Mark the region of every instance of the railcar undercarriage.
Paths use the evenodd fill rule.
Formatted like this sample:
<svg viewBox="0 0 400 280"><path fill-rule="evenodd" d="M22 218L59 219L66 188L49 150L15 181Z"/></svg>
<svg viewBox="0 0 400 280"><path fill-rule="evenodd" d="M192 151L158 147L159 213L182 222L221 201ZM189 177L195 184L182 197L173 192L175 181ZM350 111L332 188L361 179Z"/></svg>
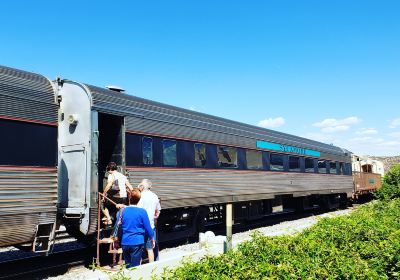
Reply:
<svg viewBox="0 0 400 280"><path fill-rule="evenodd" d="M273 199L239 202L233 203L233 217L235 225L244 224L250 224L255 221L259 221L275 215L307 211L315 209L320 209L326 211L346 207L347 203L347 198L346 194L330 194L328 195L315 195L300 197L294 197L291 195L285 195L277 196ZM163 210L157 223L158 227L160 242L170 241L185 238L191 238L196 239L199 232L220 228L224 227L226 218L225 213L226 209L224 204L214 204L205 206L170 209Z"/></svg>

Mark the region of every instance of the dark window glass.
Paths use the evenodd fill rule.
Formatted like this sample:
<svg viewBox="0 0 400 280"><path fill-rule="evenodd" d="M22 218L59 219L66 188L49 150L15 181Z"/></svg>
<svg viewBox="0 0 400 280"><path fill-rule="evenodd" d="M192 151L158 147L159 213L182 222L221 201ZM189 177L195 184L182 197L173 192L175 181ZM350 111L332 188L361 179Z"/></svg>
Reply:
<svg viewBox="0 0 400 280"><path fill-rule="evenodd" d="M344 163L340 162L339 165L339 173L337 174L342 175L344 174Z"/></svg>
<svg viewBox="0 0 400 280"><path fill-rule="evenodd" d="M218 163L219 167L226 168L237 168L237 152L236 148L229 147L217 146Z"/></svg>
<svg viewBox="0 0 400 280"><path fill-rule="evenodd" d="M300 164L299 157L291 156L289 156L289 171L292 172L300 172Z"/></svg>
<svg viewBox="0 0 400 280"><path fill-rule="evenodd" d="M305 158L305 172L313 173L314 171L314 159L310 158Z"/></svg>
<svg viewBox="0 0 400 280"><path fill-rule="evenodd" d="M351 163L347 163L345 164L345 168L346 172L345 170L346 173L344 174L349 175L351 176L352 174L352 168Z"/></svg>
<svg viewBox="0 0 400 280"><path fill-rule="evenodd" d="M17 121L4 120L0 119L0 146L2 149L0 157L0 165L14 165L37 166L48 166L52 167L56 166L57 160L57 127ZM2 107L4 101L0 101Z"/></svg>
<svg viewBox="0 0 400 280"><path fill-rule="evenodd" d="M153 163L153 139L149 137L143 137L142 143L143 159L143 164L146 165L152 165Z"/></svg>
<svg viewBox="0 0 400 280"><path fill-rule="evenodd" d="M326 162L327 161L322 160L318 160L318 172L321 173L327 173Z"/></svg>
<svg viewBox="0 0 400 280"><path fill-rule="evenodd" d="M163 147L163 165L166 166L175 166L177 165L176 146L176 141L174 140L164 140L162 141Z"/></svg>
<svg viewBox="0 0 400 280"><path fill-rule="evenodd" d="M261 169L263 168L262 159L262 153L261 151L247 150L246 151L247 169Z"/></svg>
<svg viewBox="0 0 400 280"><path fill-rule="evenodd" d="M331 160L330 165L330 174L337 174L336 166L336 162L332 162Z"/></svg>
<svg viewBox="0 0 400 280"><path fill-rule="evenodd" d="M131 134L126 133L125 137L126 153L126 165L129 166L142 166L143 164L143 155L142 146L143 136L142 136ZM106 170L105 166L100 170Z"/></svg>
<svg viewBox="0 0 400 280"><path fill-rule="evenodd" d="M283 171L284 169L284 159L283 155L279 154L275 154L271 153L270 156L270 170L273 171Z"/></svg>
<svg viewBox="0 0 400 280"><path fill-rule="evenodd" d="M205 167L206 163L206 144L196 143L194 144L195 160L195 166L198 167Z"/></svg>

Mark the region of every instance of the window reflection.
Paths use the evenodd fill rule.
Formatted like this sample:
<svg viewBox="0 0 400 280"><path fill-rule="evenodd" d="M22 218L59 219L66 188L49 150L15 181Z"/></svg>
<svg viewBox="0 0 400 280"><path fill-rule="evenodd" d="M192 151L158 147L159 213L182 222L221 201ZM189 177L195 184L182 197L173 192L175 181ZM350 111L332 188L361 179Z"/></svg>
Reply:
<svg viewBox="0 0 400 280"><path fill-rule="evenodd" d="M247 169L263 169L262 158L262 152L258 151L250 150L246 150Z"/></svg>
<svg viewBox="0 0 400 280"><path fill-rule="evenodd" d="M165 138L162 142L163 146L163 165L166 166L175 166L177 165L176 146L176 141L174 140L165 140Z"/></svg>
<svg viewBox="0 0 400 280"><path fill-rule="evenodd" d="M313 173L314 171L314 159L310 158L305 158L305 172Z"/></svg>
<svg viewBox="0 0 400 280"><path fill-rule="evenodd" d="M330 163L330 174L337 174L336 166L336 162L332 161Z"/></svg>
<svg viewBox="0 0 400 280"><path fill-rule="evenodd" d="M152 165L153 163L153 147L152 142L153 144L153 139L149 137L143 137L142 142L143 165Z"/></svg>
<svg viewBox="0 0 400 280"><path fill-rule="evenodd" d="M236 148L229 147L217 146L218 164L220 167L225 168L236 168L237 166L237 153Z"/></svg>
<svg viewBox="0 0 400 280"><path fill-rule="evenodd" d="M275 154L271 153L270 156L270 167L271 171L283 171L284 169L284 159L283 155L279 154Z"/></svg>
<svg viewBox="0 0 400 280"><path fill-rule="evenodd" d="M196 143L194 144L195 158L195 166L198 167L205 167L206 163L206 144Z"/></svg>
<svg viewBox="0 0 400 280"><path fill-rule="evenodd" d="M300 166L299 157L291 156L289 156L289 171L294 172L300 172Z"/></svg>
<svg viewBox="0 0 400 280"><path fill-rule="evenodd" d="M318 160L318 172L321 173L327 173L326 162L327 161L322 160Z"/></svg>

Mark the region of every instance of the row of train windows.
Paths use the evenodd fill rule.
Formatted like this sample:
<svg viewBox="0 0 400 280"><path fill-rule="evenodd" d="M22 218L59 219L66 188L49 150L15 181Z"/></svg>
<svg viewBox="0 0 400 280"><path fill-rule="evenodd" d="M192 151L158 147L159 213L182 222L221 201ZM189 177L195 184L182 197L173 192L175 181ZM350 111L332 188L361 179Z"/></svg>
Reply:
<svg viewBox="0 0 400 280"><path fill-rule="evenodd" d="M169 139L161 139L157 137L138 136L132 136L127 138L127 161L128 165L158 166L155 159L156 154L154 146L156 141L160 147L159 149L162 155L160 159L162 162L161 166L173 167L177 166L186 167L221 168L234 169L264 170L281 171L338 174L351 174L350 165L340 162L314 159L288 155L222 146L184 141L180 141ZM134 145L137 147L141 145L141 151L136 152L135 160L130 159L130 154L134 153L129 147ZM189 163L184 157L194 158L194 162ZM181 162L186 162L186 164L178 164L181 156ZM138 156L138 152L141 153L141 162ZM179 145L183 151L179 152Z"/></svg>

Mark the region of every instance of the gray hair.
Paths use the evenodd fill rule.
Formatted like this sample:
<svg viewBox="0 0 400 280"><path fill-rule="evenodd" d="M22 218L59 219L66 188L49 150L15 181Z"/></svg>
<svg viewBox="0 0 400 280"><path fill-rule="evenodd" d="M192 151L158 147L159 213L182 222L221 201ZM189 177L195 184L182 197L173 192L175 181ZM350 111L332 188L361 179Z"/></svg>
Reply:
<svg viewBox="0 0 400 280"><path fill-rule="evenodd" d="M143 179L139 185L140 186L138 187L143 186L144 189L147 190L151 189L152 186L152 182L148 179Z"/></svg>

